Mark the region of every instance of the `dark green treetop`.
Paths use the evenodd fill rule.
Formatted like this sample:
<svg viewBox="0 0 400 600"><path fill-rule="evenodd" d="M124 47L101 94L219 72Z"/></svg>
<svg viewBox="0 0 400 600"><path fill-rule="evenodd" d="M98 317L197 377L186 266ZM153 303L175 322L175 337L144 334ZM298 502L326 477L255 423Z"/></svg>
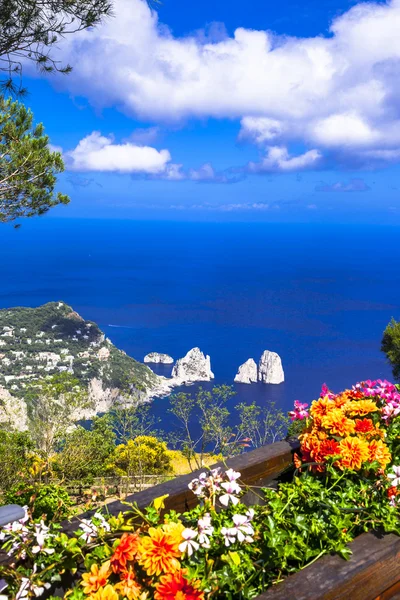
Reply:
<svg viewBox="0 0 400 600"><path fill-rule="evenodd" d="M393 374L394 378L400 381L400 322L395 321L392 317L391 323L389 323L384 332L382 340L381 348L387 357L392 366Z"/></svg>
<svg viewBox="0 0 400 600"><path fill-rule="evenodd" d="M33 61L43 72L51 72L56 71L66 73L71 71L71 66L61 64L52 58L51 51L53 47L59 40L67 35L98 25L104 17L111 15L112 11L112 3L108 0L0 0L0 71L4 74L1 83L3 89L17 93L24 93L22 86L22 64L27 61Z"/></svg>
<svg viewBox="0 0 400 600"><path fill-rule="evenodd" d="M53 207L59 204L67 204L69 200L68 196L60 193L55 193L56 175L64 170L64 164L60 153L51 151L48 137L44 133L43 124L33 125L33 115L24 105L0 97L0 222L11 222L22 217L30 217L43 214Z"/></svg>

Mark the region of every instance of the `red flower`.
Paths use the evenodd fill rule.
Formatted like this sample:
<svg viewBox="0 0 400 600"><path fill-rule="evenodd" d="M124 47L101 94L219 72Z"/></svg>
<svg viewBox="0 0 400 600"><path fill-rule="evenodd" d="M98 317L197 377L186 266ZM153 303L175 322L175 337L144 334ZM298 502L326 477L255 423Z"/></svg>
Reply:
<svg viewBox="0 0 400 600"><path fill-rule="evenodd" d="M371 419L356 419L355 421L356 425L355 427L355 431L361 433L366 433L371 432L375 430L375 427Z"/></svg>
<svg viewBox="0 0 400 600"><path fill-rule="evenodd" d="M117 546L111 559L111 566L114 573L125 572L127 569L127 563L135 559L138 551L139 539L139 535L135 533L133 534L124 533L118 546Z"/></svg>
<svg viewBox="0 0 400 600"><path fill-rule="evenodd" d="M339 448L339 444L336 440L329 439L321 441L319 449L319 456L323 458L324 458L329 455L336 455L340 454Z"/></svg>
<svg viewBox="0 0 400 600"><path fill-rule="evenodd" d="M160 582L156 585L154 597L155 600L204 600L204 593L198 589L199 585L199 582L190 582L183 576L187 573L181 570L173 574L168 574L160 578Z"/></svg>
<svg viewBox="0 0 400 600"><path fill-rule="evenodd" d="M387 495L389 499L393 497L396 497L399 493L399 492L396 487L390 487L387 491Z"/></svg>

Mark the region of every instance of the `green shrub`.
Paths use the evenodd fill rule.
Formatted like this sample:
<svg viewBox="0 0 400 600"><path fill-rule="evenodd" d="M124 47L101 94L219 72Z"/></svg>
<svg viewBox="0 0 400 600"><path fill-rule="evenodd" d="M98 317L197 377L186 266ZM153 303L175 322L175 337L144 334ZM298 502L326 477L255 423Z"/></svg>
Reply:
<svg viewBox="0 0 400 600"><path fill-rule="evenodd" d="M32 512L33 518L37 519L43 516L48 520L63 520L70 516L72 503L71 499L67 491L61 486L54 484L44 484L28 485L23 483L19 483L11 488L5 495L5 501L9 504L17 504L21 506L28 506Z"/></svg>

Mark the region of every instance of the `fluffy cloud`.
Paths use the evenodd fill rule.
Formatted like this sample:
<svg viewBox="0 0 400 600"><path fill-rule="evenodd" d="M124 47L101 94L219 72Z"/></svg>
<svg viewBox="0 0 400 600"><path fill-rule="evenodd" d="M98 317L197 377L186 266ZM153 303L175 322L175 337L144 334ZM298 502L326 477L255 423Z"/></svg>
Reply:
<svg viewBox="0 0 400 600"><path fill-rule="evenodd" d="M156 174L165 172L172 157L168 150L159 150L148 146L139 146L129 142L121 144L115 144L113 138L104 136L95 131L80 141L76 148L66 153L67 164L70 170L81 171L95 171L127 173L143 173Z"/></svg>
<svg viewBox="0 0 400 600"><path fill-rule="evenodd" d="M319 151L315 149L306 152L300 155L294 156L290 156L287 148L278 146L270 146L265 157L258 163L250 162L247 168L249 172L258 173L265 173L279 171L288 172L316 168L321 159L321 155Z"/></svg>
<svg viewBox="0 0 400 600"><path fill-rule="evenodd" d="M129 114L155 121L180 121L192 117L236 118L242 120L241 138L266 146L266 171L277 147L284 148L300 142L308 150L302 156L275 160L275 170L308 168L321 155L326 160L353 162L357 166L373 166L400 161L400 0L382 3L361 2L333 21L329 35L306 38L280 37L269 31L237 29L232 37L222 35L174 37L168 28L158 23L157 16L143 0L115 0L115 17L93 31L84 31L61 42L59 58L74 65L73 73L60 83L74 93L87 96L93 105L100 107L114 105ZM140 153L144 162L154 163L156 170L168 160L167 155L144 150ZM126 158L128 169L131 159ZM128 154L126 147L121 153Z"/></svg>
<svg viewBox="0 0 400 600"><path fill-rule="evenodd" d="M331 184L327 184L322 182L320 185L316 186L315 191L322 192L363 192L368 191L371 189L366 183L363 179L357 178L353 178L348 183L342 182L338 182Z"/></svg>
<svg viewBox="0 0 400 600"><path fill-rule="evenodd" d="M229 174L229 172L217 172L209 162L197 169L183 170L183 165L171 162L171 156L168 150L158 150L153 147L135 144L130 141L122 143L115 143L113 136L104 136L99 131L95 131L82 139L75 148L64 153L67 169L71 171L84 172L111 172L143 176L153 179L160 179L172 181L180 181L189 180L199 183L235 183L242 180L245 175L242 169L238 174ZM94 180L74 177L69 179L70 183L80 186L88 185ZM137 139L136 131L130 139ZM62 152L62 148L57 149ZM144 135L146 137L147 130Z"/></svg>

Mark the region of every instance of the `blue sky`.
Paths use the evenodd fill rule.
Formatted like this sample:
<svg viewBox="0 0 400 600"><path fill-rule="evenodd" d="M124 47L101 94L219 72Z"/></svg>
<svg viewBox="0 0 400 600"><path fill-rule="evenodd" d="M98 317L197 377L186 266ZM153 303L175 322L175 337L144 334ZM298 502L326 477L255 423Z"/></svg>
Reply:
<svg viewBox="0 0 400 600"><path fill-rule="evenodd" d="M72 196L71 205L53 210L53 216L78 217L238 220L400 222L400 2L359 3L334 0L272 3L261 0L236 1L210 0L189 4L181 0L164 0L152 12L142 0L115 0L115 17L94 31L72 36L59 44L57 59L73 64L73 72L69 76L53 75L43 79L27 65L24 79L30 93L27 102L33 110L37 121L43 121L53 144L63 152L68 171L60 177L59 188Z"/></svg>

